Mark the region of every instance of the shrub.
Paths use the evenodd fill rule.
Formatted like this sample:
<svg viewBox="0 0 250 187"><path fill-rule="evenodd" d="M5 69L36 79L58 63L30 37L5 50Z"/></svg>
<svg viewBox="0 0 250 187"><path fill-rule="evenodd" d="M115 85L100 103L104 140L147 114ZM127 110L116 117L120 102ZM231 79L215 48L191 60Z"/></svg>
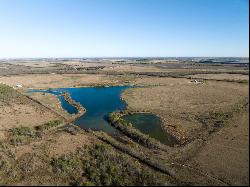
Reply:
<svg viewBox="0 0 250 187"><path fill-rule="evenodd" d="M18 92L17 92L12 88L6 85L0 84L0 101L5 101L3 102L9 101L18 96L19 96Z"/></svg>
<svg viewBox="0 0 250 187"><path fill-rule="evenodd" d="M156 185L163 184L161 176L154 173L152 171L145 168L138 162L131 160L131 158L126 155L119 153L119 154L113 150L111 146L104 144L99 144L92 148L89 152L90 160L84 165L85 169L85 174L88 179L93 183L97 185L106 185L104 186L110 185L112 186L117 185L121 186L134 185L139 185L143 184L148 185Z"/></svg>
<svg viewBox="0 0 250 187"><path fill-rule="evenodd" d="M6 170L4 169L8 168L8 162L4 160L1 159L0 162L0 171L2 170Z"/></svg>
<svg viewBox="0 0 250 187"><path fill-rule="evenodd" d="M32 137L36 134L32 131L32 129L28 127L24 127L23 126L15 128L14 128L9 131L13 134L11 135L18 136L28 136Z"/></svg>
<svg viewBox="0 0 250 187"><path fill-rule="evenodd" d="M80 159L76 158L73 157L75 156L68 156L64 155L59 158L53 158L51 162L51 164L53 168L54 172L59 173L65 173L80 172L82 163Z"/></svg>
<svg viewBox="0 0 250 187"><path fill-rule="evenodd" d="M45 130L49 130L49 129L57 126L61 124L63 122L60 120L55 120L45 123L42 125L36 127L37 130L41 130L41 131Z"/></svg>

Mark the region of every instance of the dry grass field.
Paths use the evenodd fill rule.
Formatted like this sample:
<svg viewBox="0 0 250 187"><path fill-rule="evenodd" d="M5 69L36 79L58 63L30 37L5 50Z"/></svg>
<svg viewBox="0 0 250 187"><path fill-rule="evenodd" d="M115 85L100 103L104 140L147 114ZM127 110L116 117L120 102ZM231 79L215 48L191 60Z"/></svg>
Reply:
<svg viewBox="0 0 250 187"><path fill-rule="evenodd" d="M38 103L34 101L33 101L19 93L4 85L0 85L0 138L2 139L8 130L13 128L23 126L32 127L37 126L52 120L58 120L62 118L56 114L52 112L47 108L42 106Z"/></svg>
<svg viewBox="0 0 250 187"><path fill-rule="evenodd" d="M221 73L223 74L196 74L192 76L188 76L186 77L190 77L194 79L202 79L217 80L234 81L249 81L249 75L235 74L227 74Z"/></svg>
<svg viewBox="0 0 250 187"><path fill-rule="evenodd" d="M43 104L45 106L49 108L61 116L62 116L67 119L68 119L73 116L72 115L68 113L62 107L59 99L54 95L46 93L35 92L31 93L26 93L26 95L27 95Z"/></svg>
<svg viewBox="0 0 250 187"><path fill-rule="evenodd" d="M230 112L235 107L248 99L248 84L242 84L223 82L217 82L207 81L202 84L191 83L189 79L159 78L143 78L136 80L136 83L143 85L150 85L152 86L141 88L132 88L125 91L122 97L128 104L129 109L141 111L145 110L157 114L164 122L165 127L173 127L184 133L185 136L192 137L196 135L196 133L203 129L202 118L208 116L206 115L214 113L222 114Z"/></svg>
<svg viewBox="0 0 250 187"><path fill-rule="evenodd" d="M42 64L36 63L2 64L0 71L0 185L137 185L141 184L148 185L249 185L249 124L248 120L249 108L249 80L246 67L220 66L183 64L152 64L148 65L109 63L98 64L73 62L49 63ZM149 147L126 135L112 136L102 132L89 130L85 131L75 126L68 121L72 116L61 107L58 98L50 94L34 93L27 93L28 88L41 89L86 86L103 86L122 85L124 84L137 85L124 91L121 97L127 104L127 111L140 112L150 112L160 117L163 123L162 128L180 140L180 144L174 147L165 146L161 149ZM202 83L198 84L191 82L191 79L203 79ZM104 66L100 69L76 69ZM21 84L23 88L17 88L16 84ZM194 74L194 68L199 74Z"/></svg>
<svg viewBox="0 0 250 187"><path fill-rule="evenodd" d="M233 185L249 185L249 122L249 110L241 113L235 117L227 124L225 128L211 136L208 140L205 145L188 163L193 167L199 168L220 178L228 184Z"/></svg>
<svg viewBox="0 0 250 187"><path fill-rule="evenodd" d="M185 139L201 138L205 140L205 144L195 157L191 157L187 164L194 168L200 169L218 177L228 184L239 185L245 185L249 184L249 169L248 165L249 161L249 111L248 107L249 95L249 84L235 83L224 81L207 81L203 84L198 84L190 83L190 79L156 78L143 78L136 81L139 85L151 85L143 88L132 88L125 91L122 96L127 103L129 110L136 111L146 111L151 112L159 116L164 123L164 130L172 132L178 137ZM245 109L240 113L234 111L241 111L241 106Z"/></svg>
<svg viewBox="0 0 250 187"><path fill-rule="evenodd" d="M52 74L38 74L34 75L33 74L29 75L19 75L13 76L7 77L9 76L0 77L0 82L8 85L14 87L18 84L22 84L24 88L50 88L71 87L76 86L80 84L86 84L93 83L91 84L97 83L101 83L109 81L106 77L104 77L101 75L84 75L80 74L78 75L74 75L66 74L68 75Z"/></svg>

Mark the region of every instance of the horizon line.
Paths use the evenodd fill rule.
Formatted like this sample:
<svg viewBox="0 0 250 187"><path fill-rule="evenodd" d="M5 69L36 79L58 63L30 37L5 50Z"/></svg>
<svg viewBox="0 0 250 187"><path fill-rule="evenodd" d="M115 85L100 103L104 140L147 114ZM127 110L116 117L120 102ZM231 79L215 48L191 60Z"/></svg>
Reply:
<svg viewBox="0 0 250 187"><path fill-rule="evenodd" d="M80 56L76 56L74 57L0 57L0 59L51 59L55 58L62 59L74 59L88 58L92 59L97 58L249 58L249 56L84 56L78 57Z"/></svg>

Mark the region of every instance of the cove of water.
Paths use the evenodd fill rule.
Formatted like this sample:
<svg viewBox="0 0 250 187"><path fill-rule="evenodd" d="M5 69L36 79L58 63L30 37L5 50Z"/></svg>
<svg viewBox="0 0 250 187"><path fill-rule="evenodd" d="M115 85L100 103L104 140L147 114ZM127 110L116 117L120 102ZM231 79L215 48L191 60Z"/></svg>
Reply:
<svg viewBox="0 0 250 187"><path fill-rule="evenodd" d="M66 110L68 113L72 114L76 114L78 112L77 108L76 108L67 102L62 95L61 95L63 91L59 92L61 91L50 89L52 90L32 90L28 92L36 92L47 93L52 94L57 96L60 101L62 108Z"/></svg>
<svg viewBox="0 0 250 187"><path fill-rule="evenodd" d="M124 119L132 124L134 128L135 128L141 131L142 133L147 134L151 137L154 138L162 143L171 146L173 146L178 143L177 142L175 138L163 130L161 125L162 125L160 118L155 115L146 113L137 113L135 114L123 116L123 120Z"/></svg>

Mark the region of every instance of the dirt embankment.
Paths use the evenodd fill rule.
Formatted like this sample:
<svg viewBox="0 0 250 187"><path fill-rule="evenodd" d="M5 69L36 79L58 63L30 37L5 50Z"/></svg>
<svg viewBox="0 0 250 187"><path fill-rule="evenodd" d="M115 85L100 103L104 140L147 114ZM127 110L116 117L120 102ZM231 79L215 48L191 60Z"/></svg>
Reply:
<svg viewBox="0 0 250 187"><path fill-rule="evenodd" d="M79 103L75 101L70 97L69 93L65 92L62 94L62 95L68 103L76 108L78 112L67 121L71 121L71 122L75 120L77 118L83 115L86 111L86 109Z"/></svg>

